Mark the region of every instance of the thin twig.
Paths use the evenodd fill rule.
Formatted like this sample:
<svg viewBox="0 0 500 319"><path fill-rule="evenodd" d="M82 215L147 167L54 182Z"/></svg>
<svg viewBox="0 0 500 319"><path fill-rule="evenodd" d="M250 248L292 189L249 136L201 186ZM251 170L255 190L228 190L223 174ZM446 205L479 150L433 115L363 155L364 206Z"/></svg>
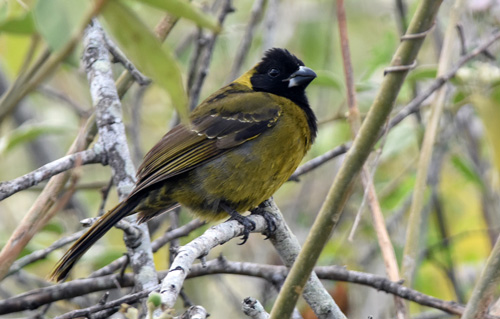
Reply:
<svg viewBox="0 0 500 319"><path fill-rule="evenodd" d="M202 87L205 79L208 72L212 54L215 44L216 38L217 40L219 34L214 32L207 36L206 41L207 41L203 48L203 51L200 56L200 60L199 64L198 73L189 92L189 109L193 110L198 103ZM224 0L218 18L219 25L223 25L223 23L227 15L228 14L234 11L234 9L232 6L232 0Z"/></svg>
<svg viewBox="0 0 500 319"><path fill-rule="evenodd" d="M262 305L257 299L249 297L248 297L243 300L242 305L242 309L245 315L253 319L265 319L269 318L269 314L267 313Z"/></svg>
<svg viewBox="0 0 500 319"><path fill-rule="evenodd" d="M425 133L421 148L418 164L417 173L406 231L406 238L403 255L403 261L401 267L402 276L409 287L412 287L415 273L419 262L417 258L418 254L420 240L422 221L422 212L430 162L437 134L438 134L439 121L444 108L447 91L446 87L442 87L437 91L431 112L431 116L425 129ZM442 49L439 60L438 76L442 76L448 72L452 66L452 61L455 51L456 36L455 33L455 25L459 20L461 13L464 8L465 4L464 0L457 0L452 7Z"/></svg>
<svg viewBox="0 0 500 319"><path fill-rule="evenodd" d="M139 71L135 66L116 45L106 34L104 38L107 48L112 55L115 60L122 64L125 69L132 75L135 80L139 85L144 86L151 84L151 79L148 78Z"/></svg>
<svg viewBox="0 0 500 319"><path fill-rule="evenodd" d="M262 32L263 37L262 46L263 52L273 47L275 43L276 36L278 31L277 24L280 20L278 15L280 11L279 8L280 4L280 0L267 0L268 3L266 12L264 18L264 32Z"/></svg>
<svg viewBox="0 0 500 319"><path fill-rule="evenodd" d="M352 150L348 153L337 174L331 186L300 253L286 280L271 312L271 318L275 319L288 318L291 314L306 282L333 230L342 215L343 209L351 193L355 179L372 150L384 125L387 120L407 74L407 70L400 72L392 72L386 75L363 124L353 143ZM435 1L420 1L408 30L408 34L415 34L429 29L433 23L438 10L441 4L440 0ZM424 38L417 38L410 41L403 41L397 49L391 62L391 66L398 65L406 65L415 60L423 42Z"/></svg>
<svg viewBox="0 0 500 319"><path fill-rule="evenodd" d="M87 164L100 163L102 162L102 158L101 154L92 149L82 151L80 152L71 154L49 163L29 173L9 181L0 182L0 201L18 192L26 189L52 177L75 167L77 160L80 161L81 165Z"/></svg>
<svg viewBox="0 0 500 319"><path fill-rule="evenodd" d="M60 194L71 175L69 171L66 171L61 174L52 177L49 181L44 189L21 222L16 228L6 244L0 253L0 280L7 273L10 267L21 251L25 246L45 223L52 218L56 211L51 209L55 204ZM95 126L92 125L94 121L92 115L85 125L80 131L67 153L69 155L77 152L88 147L96 133Z"/></svg>
<svg viewBox="0 0 500 319"><path fill-rule="evenodd" d="M172 240L182 237L188 236L192 231L200 227L206 223L197 219L196 219L178 228L168 231L164 234L152 242L151 244L153 252L156 252ZM125 256L117 259L111 263L104 267L92 273L89 277L93 278L102 276L110 274L119 269L126 263L127 258Z"/></svg>
<svg viewBox="0 0 500 319"><path fill-rule="evenodd" d="M453 68L452 68L444 75L435 79L430 86L416 97L392 118L389 122L387 129L389 131L405 119L405 118L419 110L423 102L437 90L455 76L459 69L468 62L479 55L483 52L500 38L500 31L499 30L469 53L460 59ZM351 143L346 143L335 148L322 155L315 158L298 167L289 180L296 181L298 180L300 176L320 166L326 162L338 156L346 153L350 149Z"/></svg>
<svg viewBox="0 0 500 319"><path fill-rule="evenodd" d="M82 317L87 317L91 314L103 310L111 308L119 308L121 304L128 304L133 303L146 297L150 292L158 289L159 285L155 286L136 293L128 295L107 303L103 304L98 304L94 306L88 308L76 310L72 311L60 316L55 317L55 319L66 319Z"/></svg>
<svg viewBox="0 0 500 319"><path fill-rule="evenodd" d="M87 110L85 109L68 96L63 93L56 90L50 87L46 86L41 86L36 90L40 93L52 98L59 100L63 102L69 106L81 117L88 117L91 111L92 110Z"/></svg>
<svg viewBox="0 0 500 319"><path fill-rule="evenodd" d="M375 188L372 176L368 168L369 159L362 168L361 175L361 179L365 190L365 194L363 200L367 199L372 213L373 225L376 232L378 241L382 254L387 274L390 280L398 282L400 278L394 248L390 239ZM341 45L346 86L347 90L347 100L349 112L348 118L350 123L353 138L357 135L361 122L359 110L357 104L355 92L353 71L349 47L349 40L347 30L346 14L343 0L337 0L337 16L339 27ZM400 298L394 297L397 319L404 319L408 317L406 307L404 301ZM363 206L361 204L357 217L358 221Z"/></svg>
<svg viewBox="0 0 500 319"><path fill-rule="evenodd" d="M80 237L86 230L82 230L71 235L60 239L55 242L50 246L44 249L38 250L15 261L10 268L8 273L7 273L6 277L11 275L17 272L24 267L32 263L45 258L48 254L55 250L60 248L65 245L74 241Z"/></svg>
<svg viewBox="0 0 500 319"><path fill-rule="evenodd" d="M240 73L243 63L250 50L249 50L253 39L255 30L257 25L261 19L265 10L265 7L267 0L255 0L251 11L249 21L246 28L241 40L238 50L235 55L233 65L228 78L228 82L231 82L237 78Z"/></svg>
<svg viewBox="0 0 500 319"><path fill-rule="evenodd" d="M404 286L397 282L393 282L382 276L347 269L340 266L322 266L313 268L320 279L340 281L358 284L374 288L374 289L401 297L421 305L444 311L451 314L461 315L464 311L465 307L453 301L445 301L422 293ZM116 288L114 281L118 279L118 275L110 275L102 277L74 280L69 282L38 289L10 298L0 301L0 314L12 313L30 309L34 309L55 301L77 297L92 292L104 291ZM249 276L264 279L270 282L282 282L287 274L287 268L283 266L230 261L220 257L209 261L205 265L197 264L193 265L189 272L187 279L216 274L228 274ZM119 280L121 287L131 287L134 281L133 274L127 273ZM162 271L157 274L162 279L169 271ZM499 318L485 314L484 319L497 319ZM135 300L147 297L145 293ZM94 307L90 312L97 311Z"/></svg>

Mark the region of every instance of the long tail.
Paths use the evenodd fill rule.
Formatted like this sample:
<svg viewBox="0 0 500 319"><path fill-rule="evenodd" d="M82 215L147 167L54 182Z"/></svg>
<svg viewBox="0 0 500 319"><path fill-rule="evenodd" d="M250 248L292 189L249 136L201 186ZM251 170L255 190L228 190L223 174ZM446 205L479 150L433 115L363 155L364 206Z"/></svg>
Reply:
<svg viewBox="0 0 500 319"><path fill-rule="evenodd" d="M129 199L122 202L114 208L103 215L89 228L87 232L80 237L69 249L58 262L50 275L50 280L61 281L65 279L74 265L88 249L121 219L128 215L132 214L139 201L138 199Z"/></svg>

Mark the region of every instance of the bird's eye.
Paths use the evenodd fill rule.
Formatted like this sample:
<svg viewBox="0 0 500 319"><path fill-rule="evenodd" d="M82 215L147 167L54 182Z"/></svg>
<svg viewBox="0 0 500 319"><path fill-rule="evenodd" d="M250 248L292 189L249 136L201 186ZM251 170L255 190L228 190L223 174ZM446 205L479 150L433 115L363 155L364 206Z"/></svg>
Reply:
<svg viewBox="0 0 500 319"><path fill-rule="evenodd" d="M268 73L269 76L274 78L278 76L279 76L280 72L279 69L273 68L269 70Z"/></svg>

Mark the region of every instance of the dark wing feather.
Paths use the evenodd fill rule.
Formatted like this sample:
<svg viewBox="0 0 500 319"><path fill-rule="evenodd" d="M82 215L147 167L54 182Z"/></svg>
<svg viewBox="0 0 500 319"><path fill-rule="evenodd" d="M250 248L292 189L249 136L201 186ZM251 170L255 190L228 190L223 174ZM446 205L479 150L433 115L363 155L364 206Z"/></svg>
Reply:
<svg viewBox="0 0 500 319"><path fill-rule="evenodd" d="M278 120L282 110L267 93L249 91L243 92L240 87L237 93L231 91L234 86L229 86L217 92L217 100L208 99L192 112L191 119L191 128L180 124L167 133L146 155L142 164L139 168L137 176L138 180L136 187L131 195L136 194L142 190L157 183L190 170L208 161L249 140L255 138L275 124ZM223 93L225 98L220 98Z"/></svg>

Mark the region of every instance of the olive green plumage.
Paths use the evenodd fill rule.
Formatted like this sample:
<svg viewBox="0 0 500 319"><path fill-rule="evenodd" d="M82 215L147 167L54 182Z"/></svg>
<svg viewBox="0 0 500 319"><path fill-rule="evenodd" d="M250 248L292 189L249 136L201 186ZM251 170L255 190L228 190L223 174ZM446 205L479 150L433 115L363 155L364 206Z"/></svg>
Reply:
<svg viewBox="0 0 500 319"><path fill-rule="evenodd" d="M127 199L101 217L66 253L56 266L51 276L55 280L62 280L67 276L72 267L88 248L123 217L137 213L139 221L144 222L158 214L183 204L197 216L207 220L218 220L236 212L242 213L251 210L270 197L293 173L310 147L316 135L316 120L305 95L305 88L315 77L314 71L303 66L301 61L284 49L272 49L267 51L262 61L235 81L212 94L191 113L189 125L178 125L166 134L148 153L138 170L136 186Z"/></svg>

